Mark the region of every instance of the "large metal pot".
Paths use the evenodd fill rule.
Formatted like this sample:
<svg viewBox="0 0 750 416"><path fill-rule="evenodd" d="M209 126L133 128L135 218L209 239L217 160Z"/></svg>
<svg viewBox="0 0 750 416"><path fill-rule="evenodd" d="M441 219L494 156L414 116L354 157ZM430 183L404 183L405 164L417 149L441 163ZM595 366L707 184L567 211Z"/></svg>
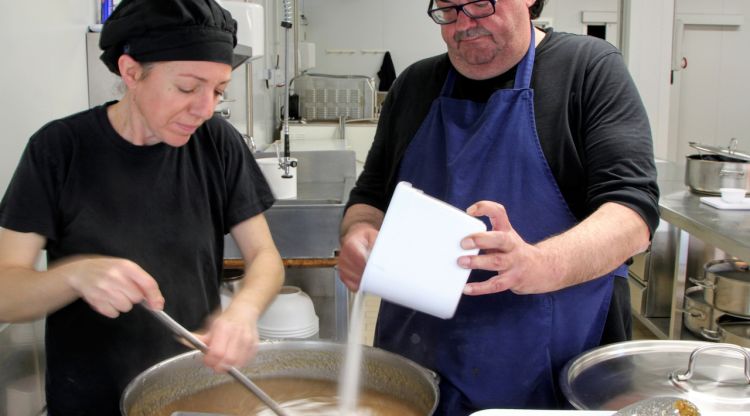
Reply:
<svg viewBox="0 0 750 416"><path fill-rule="evenodd" d="M572 405L581 410L616 410L645 399L663 396L669 396L683 398L695 403L700 411L706 414L722 411L750 414L750 350L732 344L720 344L698 341L673 341L631 341L608 345L583 353L566 364L561 375L561 388L565 396Z"/></svg>
<svg viewBox="0 0 750 416"><path fill-rule="evenodd" d="M746 348L750 348L750 320L740 318L729 315L725 315L716 321L717 331L717 338L719 342L735 344Z"/></svg>
<svg viewBox="0 0 750 416"><path fill-rule="evenodd" d="M151 367L132 380L123 393L120 406L122 414L128 416L142 416L154 414L157 410L176 400L220 384L232 382L228 375L215 373L204 366L202 353L195 351L174 357ZM283 341L261 343L257 354L252 363L240 370L255 381L271 378L290 377L334 381L338 380L346 345L323 341ZM362 354L361 386L408 402L425 415L432 415L437 405L439 396L438 379L436 374L401 356L376 348L364 346Z"/></svg>
<svg viewBox="0 0 750 416"><path fill-rule="evenodd" d="M686 328L696 335L711 341L720 341L717 324L717 320L722 317L724 313L715 309L704 300L704 288L699 286L694 286L687 289L685 293L683 316L683 321Z"/></svg>
<svg viewBox="0 0 750 416"><path fill-rule="evenodd" d="M716 309L734 315L742 317L750 317L750 272L747 262L734 259L723 259L709 262L704 265L704 273L702 279L691 279L692 282L704 288L704 300Z"/></svg>
<svg viewBox="0 0 750 416"><path fill-rule="evenodd" d="M720 188L744 188L746 192L750 192L750 163L741 160L719 155L694 154L686 156L686 166L685 183L693 192L710 195L720 195Z"/></svg>
<svg viewBox="0 0 750 416"><path fill-rule="evenodd" d="M686 165L685 183L693 192L712 195L720 195L720 188L740 188L745 189L746 193L750 193L750 155L736 149L737 140L733 138L727 148L711 146L693 142L689 143L691 147L698 149L701 153L687 156Z"/></svg>

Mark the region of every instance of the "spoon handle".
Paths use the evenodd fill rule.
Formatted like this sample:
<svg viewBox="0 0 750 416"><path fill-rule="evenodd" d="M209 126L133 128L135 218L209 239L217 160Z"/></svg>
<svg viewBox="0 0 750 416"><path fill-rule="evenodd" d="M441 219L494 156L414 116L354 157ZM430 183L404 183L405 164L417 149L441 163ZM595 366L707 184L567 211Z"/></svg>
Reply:
<svg viewBox="0 0 750 416"><path fill-rule="evenodd" d="M207 353L208 349L207 345L204 343L191 332L177 322L168 314L161 310L156 310L151 308L144 303L140 304L166 326L176 335L185 339L192 345L203 353ZM279 416L288 416L288 414L268 395L251 380L234 366L228 367L228 373L239 382L254 394L267 406L275 413Z"/></svg>

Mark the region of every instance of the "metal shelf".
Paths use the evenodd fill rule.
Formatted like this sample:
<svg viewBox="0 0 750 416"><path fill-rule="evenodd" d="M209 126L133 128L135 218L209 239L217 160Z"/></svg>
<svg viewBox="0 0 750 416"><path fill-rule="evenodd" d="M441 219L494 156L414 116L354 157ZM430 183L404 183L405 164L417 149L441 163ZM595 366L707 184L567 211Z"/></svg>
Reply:
<svg viewBox="0 0 750 416"><path fill-rule="evenodd" d="M633 310L632 316L636 318L640 322L659 339L664 340L669 339L669 326L670 318L651 318L645 317Z"/></svg>

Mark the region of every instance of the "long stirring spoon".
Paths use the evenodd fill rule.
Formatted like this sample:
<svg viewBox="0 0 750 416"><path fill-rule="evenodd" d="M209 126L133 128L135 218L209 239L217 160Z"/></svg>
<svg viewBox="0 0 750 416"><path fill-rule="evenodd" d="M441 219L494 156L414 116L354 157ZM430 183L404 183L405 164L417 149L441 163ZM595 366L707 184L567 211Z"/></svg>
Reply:
<svg viewBox="0 0 750 416"><path fill-rule="evenodd" d="M152 309L146 304L142 302L141 305L155 316L160 321L173 331L174 334L183 338L196 348L205 354L208 352L208 346L185 328L164 311ZM231 366L227 369L229 374L259 398L266 406L279 416L290 416L282 409L279 404L275 401L246 376L235 367Z"/></svg>

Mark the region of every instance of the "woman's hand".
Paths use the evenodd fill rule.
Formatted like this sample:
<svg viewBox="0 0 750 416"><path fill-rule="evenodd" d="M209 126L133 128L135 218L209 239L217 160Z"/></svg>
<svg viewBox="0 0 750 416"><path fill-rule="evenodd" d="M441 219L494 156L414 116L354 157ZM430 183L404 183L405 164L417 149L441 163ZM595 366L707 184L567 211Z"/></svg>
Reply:
<svg viewBox="0 0 750 416"><path fill-rule="evenodd" d="M258 314L257 309L244 303L235 301L223 312L209 320L207 333L196 335L209 347L204 359L204 364L218 372L225 372L230 366L241 367L247 364L255 355L257 351L259 340L257 325Z"/></svg>
<svg viewBox="0 0 750 416"><path fill-rule="evenodd" d="M115 318L121 313L130 311L135 304L145 301L151 308L161 310L164 305L164 299L154 278L134 262L125 259L104 257L78 257L70 259L55 267L56 271L65 275L69 286L96 311L105 316Z"/></svg>

